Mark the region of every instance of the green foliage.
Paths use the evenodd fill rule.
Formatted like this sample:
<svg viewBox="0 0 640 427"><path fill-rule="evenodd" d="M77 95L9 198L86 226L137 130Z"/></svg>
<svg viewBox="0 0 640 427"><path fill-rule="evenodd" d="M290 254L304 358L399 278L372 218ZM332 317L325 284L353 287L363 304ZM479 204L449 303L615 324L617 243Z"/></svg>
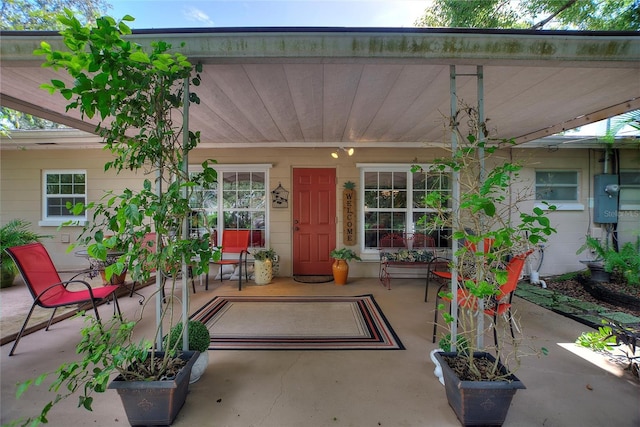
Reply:
<svg viewBox="0 0 640 427"><path fill-rule="evenodd" d="M56 17L57 13L65 8L73 10L82 22L94 22L95 18L106 13L107 9L111 7L105 0L12 0L0 2L0 30L48 30L61 29L60 24ZM9 129L48 129L65 128L65 126L18 111L1 106L0 111L0 131L5 131Z"/></svg>
<svg viewBox="0 0 640 427"><path fill-rule="evenodd" d="M587 249L591 249L596 255L595 261L603 261L605 271L617 275L630 285L636 286L640 285L640 237L638 237L635 244L629 242L625 243L618 252L607 243L602 243L600 240L590 236L586 236L585 243L580 247L576 253L579 254L583 252Z"/></svg>
<svg viewBox="0 0 640 427"><path fill-rule="evenodd" d="M189 201L194 188L210 186L218 178L206 160L201 173L189 174L187 170L187 153L200 143L200 132L189 131L184 142L183 128L172 119L184 114L185 103L199 103L198 95L184 91L189 81L195 86L199 85L201 66L192 64L169 44L162 41L153 42L145 48L126 39L132 31L126 24L134 19L127 15L119 22L108 16L98 18L94 26L86 26L67 8L58 17L65 50L53 50L45 40L34 53L46 57L43 66L58 72L66 71L71 77L71 85L55 79L41 86L53 94L60 94L68 101L67 110L77 109L83 117L97 117L100 121L98 131L113 157L103 168L118 173L126 169L156 178L143 180L141 189L125 189L119 194L110 191L98 202L67 207L74 212L92 210L92 220L83 230L79 244L86 245L89 255L105 262L109 249L123 248L126 252L116 263L105 268L106 278L127 268L135 281L147 281L152 273L165 275L166 301L162 306L153 343L145 341L136 344L130 340L135 323L114 318L104 329L98 322L85 329L77 350L83 357L82 361L65 364L57 371L52 392L65 385L67 391L47 404L38 420L46 423L46 414L54 404L76 392L80 393L80 406L90 410L93 392L103 392L112 373L119 372L125 380L153 381L171 373L183 363L177 351L166 351L162 357L154 355L156 350L162 350L162 327L165 322L172 328L180 300L174 297L179 275L188 259L195 275L207 272L211 258L219 257L219 252L212 253L207 235L191 240L187 226L192 210ZM157 242L148 242L143 239L150 232L156 232Z"/></svg>
<svg viewBox="0 0 640 427"><path fill-rule="evenodd" d="M637 0L529 0L525 1L497 0L435 0L425 10L425 14L416 21L416 26L431 27L499 28L567 29L584 30L640 30L640 17Z"/></svg>
<svg viewBox="0 0 640 427"><path fill-rule="evenodd" d="M457 351L463 354L468 354L469 348L469 344L464 336L457 336L456 352ZM446 352L450 352L452 347L451 344L451 334L445 334L438 342L439 348Z"/></svg>
<svg viewBox="0 0 640 427"><path fill-rule="evenodd" d="M637 240L635 245L629 242L624 244L620 251L609 250L605 255L605 271L620 275L629 285L636 286L640 286L640 236Z"/></svg>
<svg viewBox="0 0 640 427"><path fill-rule="evenodd" d="M576 344L597 351L602 351L604 350L611 351L616 344L616 339L612 332L611 326L600 326L597 332L583 332L576 341Z"/></svg>
<svg viewBox="0 0 640 427"><path fill-rule="evenodd" d="M555 280L562 282L562 281L573 280L577 278L577 276L582 272L578 271L574 271L576 272L570 272L559 275L555 277Z"/></svg>
<svg viewBox="0 0 640 427"><path fill-rule="evenodd" d="M352 260L356 260L361 261L361 258L352 250L348 248L342 248L338 249L336 248L330 252L330 256L335 259L342 259L348 261Z"/></svg>
<svg viewBox="0 0 640 427"><path fill-rule="evenodd" d="M123 322L114 317L105 323L100 323L93 317L78 313L77 317L84 317L85 325L81 331L81 340L76 347L76 354L83 356L80 360L64 363L55 371L42 374L37 377L18 384L16 395L18 399L32 386L41 386L50 375L55 377L49 388L50 392L55 393L55 397L43 407L39 415L25 420L19 420L20 425L36 425L47 422L47 415L54 405L73 394L79 393L78 407L92 411L93 394L105 392L113 372L117 372L128 380L141 379L160 379L167 368L167 363L175 363L174 361L153 356L149 351L152 346L151 342L144 340L133 342L132 337L135 322ZM132 371L131 366L147 366L145 370L137 369Z"/></svg>
<svg viewBox="0 0 640 427"><path fill-rule="evenodd" d="M255 250L252 254L252 255L255 260L264 261L268 259L272 261L273 262L275 262L277 255L275 251L273 249L267 248L268 249L263 249Z"/></svg>
<svg viewBox="0 0 640 427"><path fill-rule="evenodd" d="M482 307L494 303L508 277L506 267L510 258L519 255L544 242L556 231L547 215L555 210L555 206L547 206L546 210L534 206L529 212L521 204L532 201L525 192L513 190L521 180L519 174L523 165L502 160L498 155L500 148L512 145L512 141L491 140L485 123L481 123L476 108L461 105L457 113L450 121L450 129L457 141L456 148L449 157L434 159L429 171L452 171L457 174L460 189L457 216L452 212L453 200L452 193L440 193L437 197L430 195L424 199L425 205L433 211L430 215L421 218L421 225L430 232L443 228L452 229L452 239L458 242L455 258L451 263L459 277L464 277L465 300L457 312L457 341L463 338L467 356L466 366L472 371L477 370L473 363L473 352L486 350L479 347L477 336L486 332L479 327L478 319L485 314ZM504 364L509 363L502 349L508 344L516 349L510 354L511 360L519 363L519 338L511 339L511 334L499 334L498 353ZM451 326L456 320L443 303L438 308L446 323ZM449 292L441 295L451 301L453 294ZM412 170L421 170L417 165ZM535 351L544 353L544 349ZM492 375L498 375L497 369ZM487 319L485 325L492 321Z"/></svg>
<svg viewBox="0 0 640 427"><path fill-rule="evenodd" d="M430 7L425 9L425 14L415 22L416 26L431 27L448 27L493 28L524 28L525 24L520 22L520 17L516 10L511 7L505 7L510 5L504 0L435 0Z"/></svg>
<svg viewBox="0 0 640 427"><path fill-rule="evenodd" d="M640 357L637 352L640 336L635 328L627 326L611 320L603 319L602 322L603 326L598 328L598 332L586 332L581 334L576 341L577 344L595 351L611 351L617 346L625 356L628 362L628 368L636 378L640 380Z"/></svg>
<svg viewBox="0 0 640 427"><path fill-rule="evenodd" d="M613 118L610 122L610 126L607 130L603 139L609 144L613 144L623 129L628 126L635 129L640 130L640 110L635 110L620 115Z"/></svg>
<svg viewBox="0 0 640 427"><path fill-rule="evenodd" d="M31 223L22 219L13 219L0 228L0 267L4 269L8 269L14 273L17 273L17 268L9 256L5 251L5 249L15 246L25 245L26 244L36 242L44 238L51 238L51 235L40 235L30 230Z"/></svg>
<svg viewBox="0 0 640 427"><path fill-rule="evenodd" d="M344 188L348 190L352 190L355 189L355 183L351 181L348 181L344 183Z"/></svg>
<svg viewBox="0 0 640 427"><path fill-rule="evenodd" d="M110 17L98 18L94 27L85 27L67 8L58 18L63 25L62 36L68 51L53 51L46 41L34 54L45 56L44 66L55 70L64 69L73 77L73 85L68 87L63 81L55 79L41 87L52 93L59 93L69 101L66 109L78 109L82 115L90 118L96 116L100 119L99 132L114 157L105 164L105 170L139 170L158 174L158 181L145 180L140 191L125 189L122 194L107 193L99 203L70 208L76 210L93 208L93 220L84 231L79 244L87 245L91 255L103 261L110 243L103 240L103 233L114 234L129 251L115 264L107 266L106 278L127 268L134 280L147 281L152 271L166 271L170 277L176 277L184 259L194 260L194 274L201 274L208 270L212 256L206 235L199 241L182 234L182 223L192 210L189 204L190 193L198 186L207 187L218 178L206 160L201 173L188 175L184 169L185 154L200 142L200 132L189 132L187 142L183 148L182 129L174 124L172 117L178 115L185 102L185 80L190 78L194 85L200 84L199 65L194 67L180 52L171 53L172 45L161 41L153 42L148 50L125 39L132 32L126 23L134 20L128 15L117 21ZM154 248L141 246L144 235L153 231L162 236L175 236L164 241L157 253ZM197 95L190 92L188 102L199 103ZM161 195L156 190L161 183L163 190Z"/></svg>
<svg viewBox="0 0 640 427"><path fill-rule="evenodd" d="M191 320L187 323L188 337L188 350L203 352L207 351L210 344L210 334L205 324L199 321ZM183 329L183 323L178 323L171 329L165 345L167 349L174 350L182 347L183 335L182 331Z"/></svg>
<svg viewBox="0 0 640 427"><path fill-rule="evenodd" d="M56 16L58 12L66 8L72 10L83 23L94 22L97 17L103 15L112 6L105 0L11 0L9 1L3 1L0 7L0 29L5 30L53 30L60 29L61 25Z"/></svg>
<svg viewBox="0 0 640 427"><path fill-rule="evenodd" d="M603 244L600 240L588 235L585 238L585 242L576 252L576 254L580 254L586 250L589 249L595 252L596 256L595 261L604 260L606 255L609 250L609 246L607 243Z"/></svg>

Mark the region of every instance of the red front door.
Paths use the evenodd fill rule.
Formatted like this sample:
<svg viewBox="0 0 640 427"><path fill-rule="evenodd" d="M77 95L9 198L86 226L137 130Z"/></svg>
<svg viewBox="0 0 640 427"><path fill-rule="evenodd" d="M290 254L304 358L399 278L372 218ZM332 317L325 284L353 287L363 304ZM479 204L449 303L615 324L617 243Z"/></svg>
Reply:
<svg viewBox="0 0 640 427"><path fill-rule="evenodd" d="M293 172L293 275L332 275L330 252L335 248L336 236L336 187L335 168L295 168Z"/></svg>

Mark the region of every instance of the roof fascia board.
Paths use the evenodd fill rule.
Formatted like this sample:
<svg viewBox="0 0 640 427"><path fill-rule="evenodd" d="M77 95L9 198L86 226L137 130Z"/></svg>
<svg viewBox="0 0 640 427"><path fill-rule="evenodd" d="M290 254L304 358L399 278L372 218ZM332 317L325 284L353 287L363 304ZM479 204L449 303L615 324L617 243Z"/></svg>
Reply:
<svg viewBox="0 0 640 427"><path fill-rule="evenodd" d="M235 29L237 31L190 31L160 30L134 33L129 39L143 45L159 40L169 42L192 60L207 62L271 60L312 61L355 59L375 61L394 60L420 63L424 62L505 65L513 64L528 65L560 65L638 67L640 55L640 35L635 32L551 32L479 31L475 32L407 31L388 29L341 29L322 31L311 28L304 30ZM6 31L1 33L0 58L6 67L8 62L18 65L33 61L42 62L43 58L32 55L44 39L55 49L64 49L60 36L53 32L32 32Z"/></svg>

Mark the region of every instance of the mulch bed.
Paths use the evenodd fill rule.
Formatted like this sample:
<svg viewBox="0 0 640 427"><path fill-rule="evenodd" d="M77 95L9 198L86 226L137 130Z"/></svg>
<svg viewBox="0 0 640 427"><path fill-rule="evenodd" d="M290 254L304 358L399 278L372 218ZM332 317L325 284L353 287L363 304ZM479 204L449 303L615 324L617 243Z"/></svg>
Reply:
<svg viewBox="0 0 640 427"><path fill-rule="evenodd" d="M576 299L597 304L613 311L620 311L640 318L640 286L632 287L623 283L613 282L598 283L597 285L592 284L583 276L579 276L574 279L561 280L557 277L545 278L548 289ZM606 295L613 295L609 299Z"/></svg>

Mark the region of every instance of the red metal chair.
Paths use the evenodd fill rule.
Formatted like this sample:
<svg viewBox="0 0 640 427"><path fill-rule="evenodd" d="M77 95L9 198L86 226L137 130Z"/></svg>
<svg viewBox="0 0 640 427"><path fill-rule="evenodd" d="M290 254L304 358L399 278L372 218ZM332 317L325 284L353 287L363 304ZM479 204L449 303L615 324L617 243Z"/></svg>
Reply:
<svg viewBox="0 0 640 427"><path fill-rule="evenodd" d="M248 282L247 260L250 232L249 230L224 230L222 238L221 256L220 260L212 262L215 264L220 265L220 280L223 281L222 268L225 265L239 265L239 290L241 290L242 284L242 270L243 258L244 256L245 274L245 278ZM238 258L224 258L224 255L233 254L238 256Z"/></svg>
<svg viewBox="0 0 640 427"><path fill-rule="evenodd" d="M45 330L49 330L55 314L58 307L90 303L95 313L96 319L100 321L96 303L113 298L114 304L114 315L117 309L118 316L122 317L115 292L119 289L119 285L109 285L92 288L90 284L85 281L72 279L67 281L62 281L45 247L40 243L33 243L5 249L17 266L34 300L23 326L17 336L9 355L12 356L24 331L36 305L48 309L52 307L53 311ZM81 284L87 289L75 290L67 289L70 284Z"/></svg>
<svg viewBox="0 0 640 427"><path fill-rule="evenodd" d="M428 267L424 301L427 302L428 292L430 281L432 276L447 281L451 280L452 275L448 267L450 260L442 257L434 257L431 261ZM483 244L483 250L486 255L489 252L495 240L491 238L485 238ZM476 251L476 244L466 241L465 246L469 251L474 252ZM446 285L446 283L440 287L436 294L437 296ZM459 277L460 281L465 280L461 277ZM447 267L443 270L441 269Z"/></svg>
<svg viewBox="0 0 640 427"><path fill-rule="evenodd" d="M496 322L499 315L508 314L509 325L512 338L514 335L511 309L513 294L514 294L527 257L534 251L530 250L522 254L517 255L510 260L506 266L507 276L506 282L500 286L498 294L486 302L485 314L493 318L493 330L495 345L498 343L497 336ZM473 310L477 308L478 302L477 297L473 296L464 287L460 287L457 292L458 296L458 307ZM438 306L440 297L446 301L451 302L450 298L444 297L436 296L434 323L432 342L435 343L438 323Z"/></svg>

